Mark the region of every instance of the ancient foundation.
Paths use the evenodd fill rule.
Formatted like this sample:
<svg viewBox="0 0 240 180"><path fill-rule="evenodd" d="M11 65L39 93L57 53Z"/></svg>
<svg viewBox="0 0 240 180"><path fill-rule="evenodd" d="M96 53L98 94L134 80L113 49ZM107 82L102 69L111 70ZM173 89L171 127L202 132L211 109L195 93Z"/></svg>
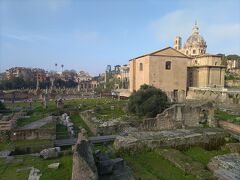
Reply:
<svg viewBox="0 0 240 180"><path fill-rule="evenodd" d="M81 112L80 115L83 120L87 125L90 129L93 134L96 135L109 135L118 133L123 129L130 126L131 123L130 122L126 122L116 119L111 120L103 122L102 122L96 118L94 111L90 110L88 110Z"/></svg>
<svg viewBox="0 0 240 180"><path fill-rule="evenodd" d="M158 130L177 129L189 127L199 127L204 124L210 126L210 127L214 127L216 126L216 122L214 119L214 106L212 103L208 102L191 102L187 103L181 104L176 104L165 110L163 113L159 114L154 118L152 118L144 119L143 123L140 125L140 129L143 130Z"/></svg>
<svg viewBox="0 0 240 180"><path fill-rule="evenodd" d="M132 132L125 136L118 136L114 142L114 148L118 151L134 152L148 150L152 150L158 148L163 148L169 147L178 149L183 150L181 149L186 149L192 146L199 146L203 147L207 149L214 149L219 147L225 143L224 136L225 138L225 134L223 130L218 128L198 128L196 129L179 129L175 130L153 131L148 131Z"/></svg>

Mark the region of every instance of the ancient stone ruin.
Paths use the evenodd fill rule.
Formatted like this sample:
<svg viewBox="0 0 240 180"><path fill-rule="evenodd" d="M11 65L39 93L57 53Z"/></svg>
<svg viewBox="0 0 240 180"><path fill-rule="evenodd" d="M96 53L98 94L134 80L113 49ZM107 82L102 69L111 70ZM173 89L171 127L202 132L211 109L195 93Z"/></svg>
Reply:
<svg viewBox="0 0 240 180"><path fill-rule="evenodd" d="M92 110L87 110L80 113L80 115L81 117L91 130L95 135L109 135L118 133L125 128L131 126L131 122L125 121L120 120L122 119L114 119L106 121L103 121L96 118L96 115L94 111Z"/></svg>
<svg viewBox="0 0 240 180"><path fill-rule="evenodd" d="M232 154L228 154L217 156L216 156L213 158L211 160L208 165L208 168L214 173L214 177L215 176L221 180L239 180L240 178L240 155L237 153L230 153Z"/></svg>
<svg viewBox="0 0 240 180"><path fill-rule="evenodd" d="M87 138L87 135L85 130L81 130L81 131L78 135L78 139L76 144L73 148L73 159L72 176L72 180L81 180L85 179L92 180L97 180L98 178L98 174L97 169L95 164L93 155L91 147L89 142Z"/></svg>
<svg viewBox="0 0 240 180"><path fill-rule="evenodd" d="M43 149L40 153L40 157L44 158L42 159L46 159L57 158L59 155L61 150L60 147L57 147L53 148Z"/></svg>
<svg viewBox="0 0 240 180"><path fill-rule="evenodd" d="M224 144L225 140L224 141L225 134L223 130L218 128L200 128L198 129L180 129L174 130L152 131L139 131L131 132L127 135L117 136L114 142L114 148L118 151L136 152L138 151L151 150L159 148L168 147L180 149L186 149L192 146L200 146L209 149L213 149L219 147Z"/></svg>
<svg viewBox="0 0 240 180"><path fill-rule="evenodd" d="M70 137L74 137L75 133L74 132L74 125L71 121L70 116L69 117L67 113L64 113L60 118L58 122L60 123L58 124L61 124L67 127L68 133L70 136Z"/></svg>
<svg viewBox="0 0 240 180"><path fill-rule="evenodd" d="M173 129L177 129L193 127L198 127L206 125L207 126L214 127L216 126L216 122L214 119L214 106L212 103L208 102L187 102L189 103L180 104L176 104L165 110L163 113L159 114L154 118L149 118L144 120L140 127L141 130L160 130Z"/></svg>

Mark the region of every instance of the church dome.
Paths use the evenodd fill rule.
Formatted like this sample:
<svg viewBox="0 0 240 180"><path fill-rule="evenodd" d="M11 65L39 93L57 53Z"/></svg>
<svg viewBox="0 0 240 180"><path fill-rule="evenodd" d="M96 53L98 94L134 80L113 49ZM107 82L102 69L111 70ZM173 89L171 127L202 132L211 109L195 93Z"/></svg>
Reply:
<svg viewBox="0 0 240 180"><path fill-rule="evenodd" d="M195 23L195 26L193 27L192 34L187 40L185 44L184 48L206 48L207 46L205 41L201 35L199 35L199 29Z"/></svg>

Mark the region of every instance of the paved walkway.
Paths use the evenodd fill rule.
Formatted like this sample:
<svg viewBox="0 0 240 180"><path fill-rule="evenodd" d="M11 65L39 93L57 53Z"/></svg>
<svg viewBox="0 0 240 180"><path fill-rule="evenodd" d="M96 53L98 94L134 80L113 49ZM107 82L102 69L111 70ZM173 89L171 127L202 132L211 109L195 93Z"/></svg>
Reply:
<svg viewBox="0 0 240 180"><path fill-rule="evenodd" d="M44 118L31 123L17 129L23 130L28 129L37 129L44 125L49 123L53 121L53 117L51 116L46 117Z"/></svg>

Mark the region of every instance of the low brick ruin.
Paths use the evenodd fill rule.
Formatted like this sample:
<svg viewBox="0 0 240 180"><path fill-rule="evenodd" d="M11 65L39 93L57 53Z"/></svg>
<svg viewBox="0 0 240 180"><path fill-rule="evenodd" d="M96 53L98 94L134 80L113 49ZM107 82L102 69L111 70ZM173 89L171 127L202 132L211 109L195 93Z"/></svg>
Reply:
<svg viewBox="0 0 240 180"><path fill-rule="evenodd" d="M16 128L11 131L11 140L15 141L20 140L52 140L56 139L56 118L53 116L49 116L44 118L26 125L20 128ZM47 124L52 124L52 126L44 128L40 128Z"/></svg>
<svg viewBox="0 0 240 180"><path fill-rule="evenodd" d="M131 122L123 121L121 119L117 119L109 120L104 122L100 120L97 119L94 111L92 110L87 110L82 112L81 111L80 115L83 120L88 126L95 136L96 135L109 135L118 133L123 129L130 126Z"/></svg>
<svg viewBox="0 0 240 180"><path fill-rule="evenodd" d="M180 149L186 149L192 146L200 146L209 149L213 149L219 147L225 143L225 139L224 139L226 135L222 129L216 128L197 128L193 129L178 129L174 130L154 131L146 131L132 132L125 136L117 136L114 142L114 148L118 151L134 152L147 150L151 150L159 148L164 148L168 147Z"/></svg>
<svg viewBox="0 0 240 180"><path fill-rule="evenodd" d="M212 103L208 102L190 102L188 103L180 104L176 104L165 110L163 113L159 114L154 118L150 118L144 119L142 124L140 125L140 129L143 130L159 130L174 129L185 128L194 127L198 127L202 125L200 124L205 124L211 127L215 127L216 126L216 122L214 119L214 106Z"/></svg>

